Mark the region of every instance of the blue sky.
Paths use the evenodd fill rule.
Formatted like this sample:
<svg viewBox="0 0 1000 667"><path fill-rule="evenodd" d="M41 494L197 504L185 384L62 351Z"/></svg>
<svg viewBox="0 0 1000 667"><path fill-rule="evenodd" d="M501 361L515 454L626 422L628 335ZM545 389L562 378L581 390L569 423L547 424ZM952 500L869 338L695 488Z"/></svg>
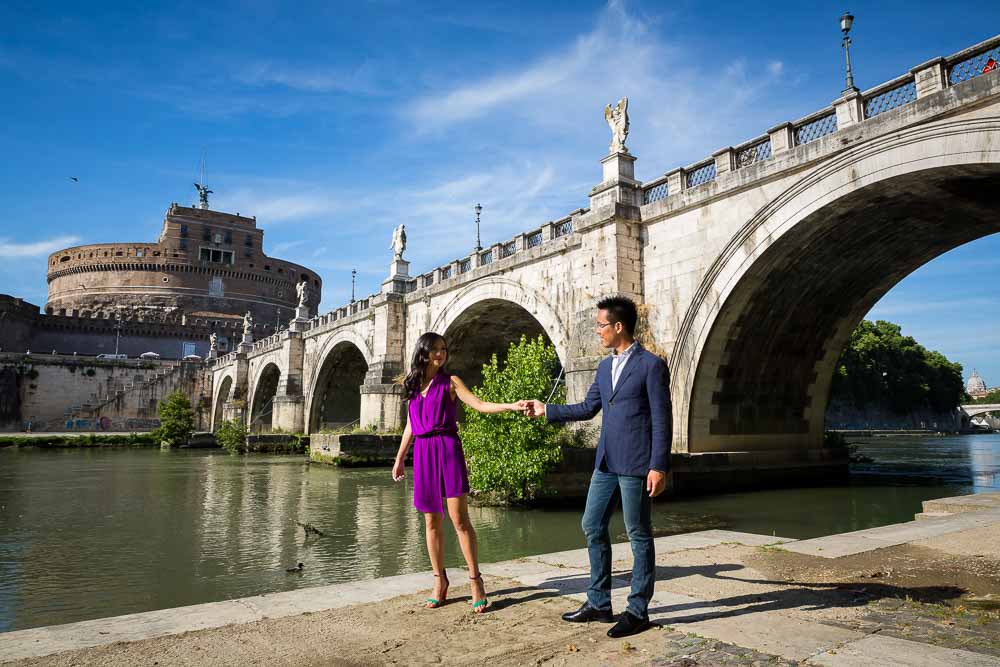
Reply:
<svg viewBox="0 0 1000 667"><path fill-rule="evenodd" d="M0 196L5 212L0 234L0 291L44 304L46 253L73 243L154 240L169 202L191 203L203 150L215 209L258 216L268 253L313 267L324 279L323 311L344 304L350 295L350 270L358 269L359 295L376 291L388 268L391 228L406 223L413 272L423 272L467 253L474 243L473 205L483 203L483 243L500 240L586 205L609 139L602 106L628 94L637 177L648 180L831 103L844 85L838 22L844 3L675 2L435 3L390 2L314 3L246 2L45 3L7 2L0 5ZM901 322L906 332L1000 386L1000 236L961 247L924 266L886 295L871 315ZM926 59L955 52L992 35L982 2L951 2L942 21L941 3L908 1L856 2L853 56L858 87L866 88L899 75Z"/></svg>

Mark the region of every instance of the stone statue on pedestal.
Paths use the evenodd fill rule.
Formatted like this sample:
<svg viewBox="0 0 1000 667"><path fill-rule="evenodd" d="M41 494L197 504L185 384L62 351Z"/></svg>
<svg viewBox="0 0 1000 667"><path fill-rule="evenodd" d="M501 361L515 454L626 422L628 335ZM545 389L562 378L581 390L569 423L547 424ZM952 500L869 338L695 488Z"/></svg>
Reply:
<svg viewBox="0 0 1000 667"><path fill-rule="evenodd" d="M298 298L298 308L308 308L310 297L310 288L307 280L303 280L296 284L296 291Z"/></svg>
<svg viewBox="0 0 1000 667"><path fill-rule="evenodd" d="M244 337L250 336L252 332L253 322L253 318L252 313L248 310L243 319L243 333Z"/></svg>
<svg viewBox="0 0 1000 667"><path fill-rule="evenodd" d="M401 224L394 229L392 240L390 247L394 252L394 260L401 260L406 247L406 240L405 225Z"/></svg>
<svg viewBox="0 0 1000 667"><path fill-rule="evenodd" d="M609 103L605 108L604 115L612 133L612 138L610 146L610 153L628 152L625 142L628 135L629 126L628 111L628 101L627 97L622 97L614 108Z"/></svg>
<svg viewBox="0 0 1000 667"><path fill-rule="evenodd" d="M214 358L218 356L218 335L213 331L210 335L210 344L209 357Z"/></svg>

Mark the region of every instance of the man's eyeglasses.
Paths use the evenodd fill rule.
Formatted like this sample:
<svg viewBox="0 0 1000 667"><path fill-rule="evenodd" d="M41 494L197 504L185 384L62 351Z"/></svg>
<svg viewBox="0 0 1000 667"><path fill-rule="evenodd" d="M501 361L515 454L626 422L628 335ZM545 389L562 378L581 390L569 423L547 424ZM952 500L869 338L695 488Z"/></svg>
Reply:
<svg viewBox="0 0 1000 667"><path fill-rule="evenodd" d="M604 328L613 324L615 323L610 322L604 322L606 323L597 322L596 324L596 328L600 330L603 330Z"/></svg>

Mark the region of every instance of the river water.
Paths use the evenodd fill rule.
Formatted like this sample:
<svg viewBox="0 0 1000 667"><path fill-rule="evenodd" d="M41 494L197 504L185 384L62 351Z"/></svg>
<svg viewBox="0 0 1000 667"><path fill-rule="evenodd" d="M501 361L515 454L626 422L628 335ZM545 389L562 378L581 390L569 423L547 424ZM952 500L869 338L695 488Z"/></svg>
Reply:
<svg viewBox="0 0 1000 667"><path fill-rule="evenodd" d="M220 451L136 449L68 449L0 448L0 632L430 569L423 544L422 518L410 505L410 483L392 483L388 469L341 469L305 463L301 457L231 456ZM860 451L875 462L854 465L849 485L742 493L657 502L654 506L653 525L659 535L718 528L795 538L806 538L911 520L922 500L1000 488L1000 435L874 439L860 444ZM472 508L484 562L583 547L579 510L516 510ZM325 537L307 539L295 522L308 522L325 532ZM449 566L463 563L453 533L447 544ZM626 539L620 513L611 527L617 542ZM284 568L304 562L303 574L287 574Z"/></svg>

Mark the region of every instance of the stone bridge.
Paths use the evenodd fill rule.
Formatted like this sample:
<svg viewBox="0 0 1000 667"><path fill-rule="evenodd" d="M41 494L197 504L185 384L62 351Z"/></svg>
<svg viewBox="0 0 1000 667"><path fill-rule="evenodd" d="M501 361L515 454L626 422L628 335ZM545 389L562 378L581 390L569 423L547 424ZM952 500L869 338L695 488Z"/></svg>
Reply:
<svg viewBox="0 0 1000 667"><path fill-rule="evenodd" d="M972 418L977 416L993 412L1000 413L1000 404L971 404L960 406L960 416L963 426L967 425Z"/></svg>
<svg viewBox="0 0 1000 667"><path fill-rule="evenodd" d="M824 418L835 363L851 332L876 302L906 275L949 249L1000 230L996 199L1000 189L1000 74L988 64L1000 59L999 36L946 58L935 58L871 90L849 92L806 118L776 125L759 136L644 184L634 178L635 155L619 151L603 158L603 180L589 192L589 207L442 266L411 277L405 262L396 262L380 293L314 318L295 320L288 329L213 361L213 421L239 414L253 424L304 432L355 422L387 429L400 426L405 402L396 379L406 370L409 351L420 334L433 329L449 338L452 370L475 385L481 365L523 334L543 334L553 343L565 370L569 400L582 398L602 355L593 328L595 303L604 295L622 293L642 304L641 340L668 359L672 373L674 455L687 458L724 452L749 464L823 466L829 455L823 449Z"/></svg>

